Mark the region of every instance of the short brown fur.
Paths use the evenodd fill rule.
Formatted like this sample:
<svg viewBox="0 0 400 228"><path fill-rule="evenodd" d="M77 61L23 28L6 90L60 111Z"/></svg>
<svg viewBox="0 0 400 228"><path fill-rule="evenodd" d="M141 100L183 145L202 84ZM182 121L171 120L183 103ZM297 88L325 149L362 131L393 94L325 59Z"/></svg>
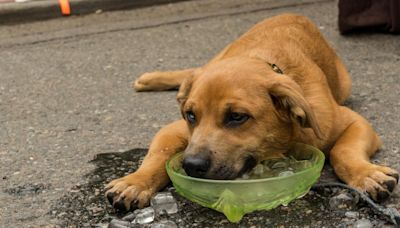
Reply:
<svg viewBox="0 0 400 228"><path fill-rule="evenodd" d="M212 152L212 166L205 177L209 178L220 178L219 170L220 166L229 167L230 172L221 177L228 179L236 178L243 166L246 156L252 155L259 161L272 157L283 156L295 141L310 144L322 149L329 159L338 177L346 183L368 193L376 200L381 200L389 196L398 180L398 172L390 168L370 163L369 158L379 149L381 142L369 123L363 117L341 104L350 96L351 80L342 62L312 22L305 17L291 14L284 14L260 22L238 39L229 45L208 63L202 67L180 71L145 73L133 84L136 91L166 90L180 87L178 97L183 115L189 110L196 114L196 124L187 124L184 118L166 126L155 136L142 165L136 172L111 182L107 187L107 197L116 207L128 209L147 205L151 196L165 186L169 181L164 167L165 161L178 151L186 150L185 155L200 153L205 148ZM252 117L242 125L232 128L225 126L223 118L227 109L242 113L249 113ZM283 74L272 69L271 64L277 65Z"/></svg>

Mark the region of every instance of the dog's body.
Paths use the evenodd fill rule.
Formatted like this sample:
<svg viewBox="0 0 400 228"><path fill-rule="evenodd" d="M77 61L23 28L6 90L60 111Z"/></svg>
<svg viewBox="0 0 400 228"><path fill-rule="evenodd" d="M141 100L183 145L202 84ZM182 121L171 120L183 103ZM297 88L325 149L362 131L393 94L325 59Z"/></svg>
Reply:
<svg viewBox="0 0 400 228"><path fill-rule="evenodd" d="M178 151L185 151L184 168L190 176L217 179L233 179L251 168L259 161L273 157L282 156L296 141L313 145L323 150L329 159L338 177L349 185L368 192L376 200L381 200L387 197L397 184L398 174L395 170L370 163L369 159L379 148L381 142L369 123L360 115L341 105L350 94L351 81L346 69L334 51L326 42L316 27L306 17L287 14L268 19L256 25L241 37L227 47L207 64L200 68L169 72L155 72L142 75L133 85L137 91L154 90L166 90L180 87L178 98L184 118L165 127L156 135L140 168L134 173L111 182L108 186L107 196L114 206L121 209L128 209L134 206L144 207L153 194L165 186L169 181L164 167L165 161Z"/></svg>

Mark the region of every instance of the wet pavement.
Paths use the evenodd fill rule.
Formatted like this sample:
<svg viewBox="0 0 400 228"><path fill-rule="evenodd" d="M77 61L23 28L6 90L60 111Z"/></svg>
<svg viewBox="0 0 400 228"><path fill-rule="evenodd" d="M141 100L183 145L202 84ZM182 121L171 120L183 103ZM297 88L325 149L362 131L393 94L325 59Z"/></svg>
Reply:
<svg viewBox="0 0 400 228"><path fill-rule="evenodd" d="M364 34L341 37L337 30L337 12L336 1L255 0L231 1L204 0L178 3L135 10L95 14L82 17L72 17L32 23L0 27L0 200L0 227L50 227L54 226L89 227L98 224L106 225L114 218L122 218L125 214L118 214L107 204L102 188L109 180L135 170L145 151L132 148L147 148L153 135L164 125L181 117L175 98L176 92L146 93L135 93L130 86L131 82L142 73L150 71L178 69L197 66L203 64L226 45L260 20L284 12L293 12L307 15L313 20L347 65L353 79L353 93L347 105L363 115L370 121L382 138L385 146L373 159L374 163L385 164L400 171L399 128L398 114L400 110L399 56L400 40L396 36L381 34ZM230 224L222 214L192 203L180 197L171 186L163 191L171 191L178 204L178 213L156 219L163 220L167 219L183 227L225 226L230 227L274 227L283 225L287 227L344 227L357 224L381 227L392 227L385 218L374 213L363 201L356 202L351 192L344 191L345 196L336 197L343 192L341 188L312 191L303 198L268 212L257 212L246 215L239 224ZM382 204L400 209L400 191L398 186L391 198ZM322 179L333 179L332 170L327 167ZM348 203L332 202L335 197Z"/></svg>
<svg viewBox="0 0 400 228"><path fill-rule="evenodd" d="M180 227L252 227L277 227L281 226L290 227L344 227L353 225L357 223L369 223L375 227L394 227L388 218L377 213L360 199L358 195L340 188L323 188L311 191L304 197L294 201L287 206L282 206L270 211L255 212L248 214L237 224L230 223L223 214L200 206L185 199L177 194L173 186L169 185L163 191L172 193L178 205L178 213L166 214L156 215L154 221L141 224L133 223L134 217L128 212L118 212L111 207L104 196L103 187L111 180L127 174L137 169L147 149L134 149L124 152L98 154L91 162L97 167L85 176L85 183L81 185L76 185L67 193L59 199L59 203L53 205L49 213L58 219L58 225L62 227L107 227L110 223L120 225L114 227L149 227L159 222L168 221ZM337 181L332 175L332 171L329 166L324 171L322 180ZM127 214L131 218L126 219Z"/></svg>

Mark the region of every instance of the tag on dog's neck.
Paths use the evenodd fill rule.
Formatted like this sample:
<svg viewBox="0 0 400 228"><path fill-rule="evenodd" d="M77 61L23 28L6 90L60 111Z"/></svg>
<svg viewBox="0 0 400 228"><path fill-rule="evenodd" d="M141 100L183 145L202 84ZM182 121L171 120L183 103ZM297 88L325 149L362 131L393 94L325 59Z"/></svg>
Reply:
<svg viewBox="0 0 400 228"><path fill-rule="evenodd" d="M268 65L270 65L273 71L279 74L283 74L283 71L275 64L268 63Z"/></svg>

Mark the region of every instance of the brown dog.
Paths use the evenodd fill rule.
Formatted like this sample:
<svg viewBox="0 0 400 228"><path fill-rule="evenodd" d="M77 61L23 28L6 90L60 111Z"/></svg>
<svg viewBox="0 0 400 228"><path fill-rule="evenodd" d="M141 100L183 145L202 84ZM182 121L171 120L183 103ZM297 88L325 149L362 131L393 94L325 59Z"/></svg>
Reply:
<svg viewBox="0 0 400 228"><path fill-rule="evenodd" d="M190 176L217 179L233 179L250 169L259 161L272 157L282 156L295 141L313 145L323 150L333 166L338 177L351 186L367 192L377 201L388 197L398 182L399 175L395 170L370 163L369 158L380 148L381 142L369 123L360 115L341 105L350 94L351 80L342 62L317 29L306 17L296 15L286 14L268 19L256 25L241 37L227 47L207 64L200 68L169 72L156 72L144 74L135 82L134 87L137 91L162 90L180 88L177 98L181 106L183 119L166 126L157 133L141 166L136 172L111 182L107 187L107 197L114 207L121 209L129 209L137 206L141 208L148 204L150 197L165 186L169 181L165 168L165 163L175 152L185 150L183 167Z"/></svg>

